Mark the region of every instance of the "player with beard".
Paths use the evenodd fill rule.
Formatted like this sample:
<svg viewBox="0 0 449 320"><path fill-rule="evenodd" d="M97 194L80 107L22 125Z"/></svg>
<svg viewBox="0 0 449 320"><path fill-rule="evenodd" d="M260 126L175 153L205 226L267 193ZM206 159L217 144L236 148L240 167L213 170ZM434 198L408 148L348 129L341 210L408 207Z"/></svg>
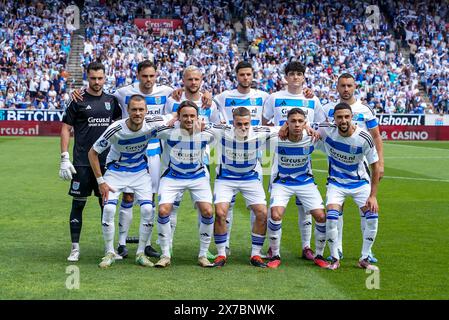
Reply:
<svg viewBox="0 0 449 320"><path fill-rule="evenodd" d="M103 212L103 206L98 189L98 185L88 160L88 151L93 144L113 121L121 118L122 113L116 97L103 93L103 88L105 81L105 68L101 63L93 62L87 66L87 74L89 85L84 95L84 100L79 102L71 101L64 114L61 132L61 160L59 176L65 180L71 180L69 195L73 196L70 218L70 229L72 244L71 252L67 260L72 262L80 260L80 248L79 243L82 226L82 213L87 201L92 192L98 197L101 210ZM74 135L73 160L73 166L68 152L72 128ZM106 153L99 160L103 173L106 159Z"/></svg>

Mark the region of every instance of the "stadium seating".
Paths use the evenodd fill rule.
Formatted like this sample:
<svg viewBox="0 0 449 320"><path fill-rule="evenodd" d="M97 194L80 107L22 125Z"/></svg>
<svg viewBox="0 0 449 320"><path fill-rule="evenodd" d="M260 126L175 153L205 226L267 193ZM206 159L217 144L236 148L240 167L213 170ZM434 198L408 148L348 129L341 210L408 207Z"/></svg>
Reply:
<svg viewBox="0 0 449 320"><path fill-rule="evenodd" d="M431 4L411 3L405 0L395 2L379 1L380 15L376 24L371 23L365 10L368 3L360 1L338 1L324 0L319 2L263 1L199 1L177 0L169 1L147 0L138 2L85 0L80 19L85 27L84 50L78 61L84 69L90 61L98 59L105 63L107 80L106 89L111 91L120 86L134 82L138 62L146 58L154 61L160 71L159 82L180 88L183 68L191 64L199 66L205 74L204 88L216 94L236 86L233 68L242 57L251 61L255 70L255 86L268 92L280 90L284 85L283 68L290 59L298 59L308 66L306 75L308 84L323 103L336 100L335 79L344 71L354 74L358 85L357 94L380 113L416 113L449 112L448 92L449 86L449 58L446 47L449 23L448 2L441 0ZM0 50L1 71L0 78L0 107L14 108L64 108L70 86L65 68L70 50L72 33L64 25L64 1L46 0L25 8L16 1L0 2L0 41L3 45ZM140 29L135 26L134 18L181 18L184 27L173 30L163 30L157 34L151 29ZM243 33L237 25L240 21L244 24Z"/></svg>

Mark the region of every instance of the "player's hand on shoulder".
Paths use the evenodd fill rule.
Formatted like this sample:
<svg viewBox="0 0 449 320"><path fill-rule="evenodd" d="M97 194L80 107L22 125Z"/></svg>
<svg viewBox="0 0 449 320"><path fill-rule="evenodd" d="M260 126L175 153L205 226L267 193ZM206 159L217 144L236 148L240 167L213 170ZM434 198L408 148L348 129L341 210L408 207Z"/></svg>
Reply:
<svg viewBox="0 0 449 320"><path fill-rule="evenodd" d="M279 130L278 135L281 140L286 140L288 137L288 124L286 121L281 127Z"/></svg>
<svg viewBox="0 0 449 320"><path fill-rule="evenodd" d="M80 87L82 88L76 89L71 93L71 98L76 102L84 101L83 100L83 96L86 88L84 87Z"/></svg>
<svg viewBox="0 0 449 320"><path fill-rule="evenodd" d="M60 164L59 177L64 180L70 180L73 178L72 174L76 174L76 171L73 165L70 160L69 153L64 151L61 155L61 160Z"/></svg>
<svg viewBox="0 0 449 320"><path fill-rule="evenodd" d="M183 88L180 88L176 89L172 92L171 97L178 102L180 102L182 95L184 91L184 89Z"/></svg>
<svg viewBox="0 0 449 320"><path fill-rule="evenodd" d="M212 105L212 94L208 91L204 90L206 91L203 91L202 99L201 100L202 104L202 108L207 109L209 109Z"/></svg>
<svg viewBox="0 0 449 320"><path fill-rule="evenodd" d="M174 116L166 123L167 128L168 127L173 127L178 120L178 114L175 112L171 114Z"/></svg>
<svg viewBox="0 0 449 320"><path fill-rule="evenodd" d="M320 135L318 131L313 129L308 125L307 124L305 128L307 133L307 134L312 137L312 142L315 142L319 140L320 139Z"/></svg>
<svg viewBox="0 0 449 320"><path fill-rule="evenodd" d="M304 95L307 99L311 99L314 98L314 94L312 89L310 88L304 88L303 91Z"/></svg>

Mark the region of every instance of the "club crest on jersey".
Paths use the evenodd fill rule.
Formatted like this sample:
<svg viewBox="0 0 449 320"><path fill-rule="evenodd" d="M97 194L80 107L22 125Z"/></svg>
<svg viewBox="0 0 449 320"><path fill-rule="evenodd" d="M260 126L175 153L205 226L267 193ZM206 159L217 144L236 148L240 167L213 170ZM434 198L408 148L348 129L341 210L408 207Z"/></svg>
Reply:
<svg viewBox="0 0 449 320"><path fill-rule="evenodd" d="M305 154L309 154L310 152L310 147L307 146L303 148L304 155Z"/></svg>
<svg viewBox="0 0 449 320"><path fill-rule="evenodd" d="M155 97L155 103L157 104L161 104L162 100L161 97Z"/></svg>
<svg viewBox="0 0 449 320"><path fill-rule="evenodd" d="M352 146L351 144L350 149L350 153L353 154L357 154L357 146Z"/></svg>
<svg viewBox="0 0 449 320"><path fill-rule="evenodd" d="M250 100L250 104L253 106L257 104L257 100L255 98L251 98Z"/></svg>
<svg viewBox="0 0 449 320"><path fill-rule="evenodd" d="M76 191L77 190L78 190L80 186L80 182L74 181L73 181L72 185L72 189Z"/></svg>
<svg viewBox="0 0 449 320"><path fill-rule="evenodd" d="M104 139L100 141L99 144L100 146L104 148L107 147L108 143L106 139Z"/></svg>
<svg viewBox="0 0 449 320"><path fill-rule="evenodd" d="M111 106L110 102L105 102L105 109L109 111L111 110Z"/></svg>

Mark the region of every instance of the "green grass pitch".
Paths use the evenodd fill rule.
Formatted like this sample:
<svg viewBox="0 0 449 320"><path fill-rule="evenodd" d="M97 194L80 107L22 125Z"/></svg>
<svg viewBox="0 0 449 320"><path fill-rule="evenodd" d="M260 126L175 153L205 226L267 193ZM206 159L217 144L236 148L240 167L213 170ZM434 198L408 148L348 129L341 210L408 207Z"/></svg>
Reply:
<svg viewBox="0 0 449 320"><path fill-rule="evenodd" d="M81 259L76 265L79 269L80 289L66 289L66 268L71 265L66 259L70 249L70 241L68 221L71 199L67 194L69 184L59 179L59 138L1 137L0 142L1 211L0 228L0 299L249 299L449 299L447 269L449 253L448 239L449 221L449 142L385 142L385 177L381 182L378 198L380 205L379 232L373 250L379 260L379 289L368 289L366 283L376 284L365 271L356 267L361 247L360 219L352 200L345 207L344 244L344 258L341 269L335 271L321 270L310 262L299 259L300 239L297 223L297 211L292 200L283 221L282 266L277 270L257 269L249 265L250 238L249 217L240 195L237 199L231 245L232 254L226 267L218 269L203 269L196 265L198 245L197 216L187 194L182 202L174 242L174 255L171 268L166 269L142 268L134 264L135 244L129 244L130 258L118 262L106 271L97 267L103 252L103 244L97 199L91 197L84 212L81 240ZM323 195L325 191L326 161L323 154L316 153L313 162L317 182ZM137 235L139 214L136 206L130 235ZM211 245L211 251L215 251L215 245Z"/></svg>

